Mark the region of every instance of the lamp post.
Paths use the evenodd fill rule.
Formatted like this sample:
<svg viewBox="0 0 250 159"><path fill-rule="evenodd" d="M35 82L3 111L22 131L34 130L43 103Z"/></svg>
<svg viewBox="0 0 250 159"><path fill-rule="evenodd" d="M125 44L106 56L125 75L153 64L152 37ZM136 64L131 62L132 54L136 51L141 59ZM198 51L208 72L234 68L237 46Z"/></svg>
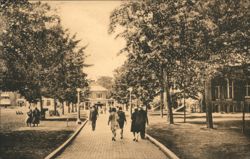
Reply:
<svg viewBox="0 0 250 159"><path fill-rule="evenodd" d="M77 88L77 119L76 123L79 124L81 124L80 113L80 93L81 89L79 88Z"/></svg>
<svg viewBox="0 0 250 159"><path fill-rule="evenodd" d="M128 88L129 93L130 92L129 100L130 104L130 115L132 115L132 99L131 94L133 89L132 88L131 86L130 88Z"/></svg>

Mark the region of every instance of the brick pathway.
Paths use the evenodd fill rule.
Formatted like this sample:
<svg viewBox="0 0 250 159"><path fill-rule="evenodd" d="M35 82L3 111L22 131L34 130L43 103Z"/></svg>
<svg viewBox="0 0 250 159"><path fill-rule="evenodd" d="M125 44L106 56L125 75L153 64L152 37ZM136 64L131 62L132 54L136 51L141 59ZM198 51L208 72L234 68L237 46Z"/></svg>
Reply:
<svg viewBox="0 0 250 159"><path fill-rule="evenodd" d="M167 158L162 151L161 151L153 144L147 140L140 140L137 142L132 141L133 137L132 133L130 131L130 120L125 126L124 135L124 139L121 140L119 134L120 129L117 132L118 136L115 142L111 140L112 134L109 126L107 125L108 117L107 115L100 115L97 121L96 131L92 132L90 123L87 123L82 130L74 140L64 151L61 155L56 158L65 159L165 159Z"/></svg>

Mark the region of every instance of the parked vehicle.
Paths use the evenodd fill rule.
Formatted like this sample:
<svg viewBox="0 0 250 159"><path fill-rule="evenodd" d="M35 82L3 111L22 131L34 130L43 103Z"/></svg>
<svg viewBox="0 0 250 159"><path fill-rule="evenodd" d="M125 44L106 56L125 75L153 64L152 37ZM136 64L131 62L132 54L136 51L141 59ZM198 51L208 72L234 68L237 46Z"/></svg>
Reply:
<svg viewBox="0 0 250 159"><path fill-rule="evenodd" d="M1 93L0 96L0 106L2 106L6 107L11 105L10 95L9 94L4 92L5 93Z"/></svg>

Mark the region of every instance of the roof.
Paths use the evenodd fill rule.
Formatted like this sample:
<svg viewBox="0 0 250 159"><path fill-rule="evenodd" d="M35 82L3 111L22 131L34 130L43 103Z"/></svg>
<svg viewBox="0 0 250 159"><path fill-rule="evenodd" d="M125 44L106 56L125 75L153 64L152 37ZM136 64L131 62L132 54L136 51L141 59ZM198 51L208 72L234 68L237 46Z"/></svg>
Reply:
<svg viewBox="0 0 250 159"><path fill-rule="evenodd" d="M91 85L90 87L90 91L109 91L107 89L99 85Z"/></svg>

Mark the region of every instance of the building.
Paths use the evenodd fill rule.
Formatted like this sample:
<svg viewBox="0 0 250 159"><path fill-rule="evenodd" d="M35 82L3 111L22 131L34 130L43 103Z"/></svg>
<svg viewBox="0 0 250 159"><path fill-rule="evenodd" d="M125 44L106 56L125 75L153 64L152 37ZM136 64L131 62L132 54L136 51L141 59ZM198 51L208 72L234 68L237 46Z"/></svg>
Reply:
<svg viewBox="0 0 250 159"><path fill-rule="evenodd" d="M247 65L243 66L234 66L225 68L222 72L222 74L215 77L207 84L206 89L206 95L207 101L211 101L213 112L224 112L228 113L233 112L242 112L244 106L245 106L245 110L246 112L250 112L250 65Z"/></svg>
<svg viewBox="0 0 250 159"><path fill-rule="evenodd" d="M86 102L85 100L85 108L87 108L87 109L91 106L96 105L101 108L105 107L106 108L107 108L113 105L114 104L114 100L109 98L108 99L109 91L107 89L97 84L91 84L90 87L89 96L87 100Z"/></svg>
<svg viewBox="0 0 250 159"><path fill-rule="evenodd" d="M0 106L25 106L27 105L27 101L22 97L21 96L19 93L15 92L4 92L0 91Z"/></svg>

